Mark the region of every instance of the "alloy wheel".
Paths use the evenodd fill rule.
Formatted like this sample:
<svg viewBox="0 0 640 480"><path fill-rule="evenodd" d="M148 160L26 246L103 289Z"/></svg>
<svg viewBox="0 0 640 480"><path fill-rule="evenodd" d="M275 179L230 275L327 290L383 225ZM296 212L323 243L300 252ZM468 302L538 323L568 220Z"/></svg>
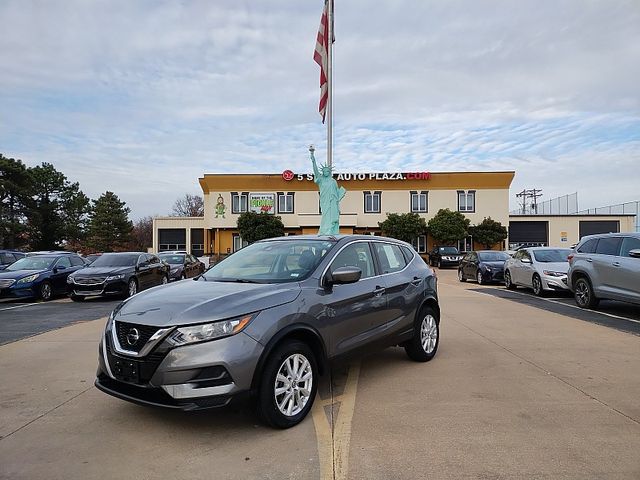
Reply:
<svg viewBox="0 0 640 480"><path fill-rule="evenodd" d="M477 272L477 281L479 285L481 285L485 283L483 278L482 273L479 269Z"/></svg>
<svg viewBox="0 0 640 480"><path fill-rule="evenodd" d="M540 278L536 275L535 275L532 280L533 291L535 295L539 296L542 292L542 287Z"/></svg>
<svg viewBox="0 0 640 480"><path fill-rule="evenodd" d="M428 354L432 353L436 347L438 336L437 322L433 316L429 314L423 320L421 324L420 331L420 337L423 350Z"/></svg>
<svg viewBox="0 0 640 480"><path fill-rule="evenodd" d="M458 278L460 282L464 282L465 280L464 275L461 269L459 269L458 272Z"/></svg>
<svg viewBox="0 0 640 480"><path fill-rule="evenodd" d="M163 285L168 283L168 279L166 275L165 277L164 274L162 278L162 283Z"/></svg>
<svg viewBox="0 0 640 480"><path fill-rule="evenodd" d="M585 307L589 305L590 301L590 297L591 293L587 284L585 280L580 279L576 282L575 291L575 297L576 301L580 307Z"/></svg>
<svg viewBox="0 0 640 480"><path fill-rule="evenodd" d="M294 353L284 360L278 370L274 385L274 396L276 405L279 411L285 416L290 417L297 415L302 411L309 400L311 395L313 384L313 372L311 364L307 358L301 353Z"/></svg>
<svg viewBox="0 0 640 480"><path fill-rule="evenodd" d="M133 279L131 279L128 284L128 292L129 296L132 296L136 294L137 292L137 284L135 280Z"/></svg>
<svg viewBox="0 0 640 480"><path fill-rule="evenodd" d="M40 295L42 299L42 300L47 301L51 299L52 295L52 288L50 283L48 282L43 282L40 288Z"/></svg>

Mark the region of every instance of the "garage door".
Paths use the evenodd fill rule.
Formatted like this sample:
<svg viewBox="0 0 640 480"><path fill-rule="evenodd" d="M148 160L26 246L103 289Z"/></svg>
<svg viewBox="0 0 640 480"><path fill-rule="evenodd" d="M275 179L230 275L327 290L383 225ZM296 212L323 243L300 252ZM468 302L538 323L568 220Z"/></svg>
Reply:
<svg viewBox="0 0 640 480"><path fill-rule="evenodd" d="M579 234L581 239L584 236L589 235L605 233L618 233L620 230L619 221L579 221Z"/></svg>
<svg viewBox="0 0 640 480"><path fill-rule="evenodd" d="M548 245L548 221L510 221L509 226L509 244L511 248L514 248L521 245L542 246Z"/></svg>
<svg viewBox="0 0 640 480"><path fill-rule="evenodd" d="M176 250L186 250L186 229L158 229L158 235L159 251Z"/></svg>

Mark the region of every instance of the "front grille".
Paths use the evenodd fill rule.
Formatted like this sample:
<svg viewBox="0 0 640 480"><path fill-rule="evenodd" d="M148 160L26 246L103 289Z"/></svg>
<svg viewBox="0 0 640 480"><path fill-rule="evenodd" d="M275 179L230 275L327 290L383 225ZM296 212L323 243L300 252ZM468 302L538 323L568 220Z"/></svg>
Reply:
<svg viewBox="0 0 640 480"><path fill-rule="evenodd" d="M12 279L3 279L1 280L0 281L0 289L7 288L14 284L16 280Z"/></svg>
<svg viewBox="0 0 640 480"><path fill-rule="evenodd" d="M117 337L121 347L126 350L133 351L137 353L141 350L148 341L159 329L158 327L122 322L116 321L115 324ZM137 333L137 341L131 342Z"/></svg>
<svg viewBox="0 0 640 480"><path fill-rule="evenodd" d="M135 360L130 358L120 356L112 350L109 340L106 345L107 356L111 367L113 368L116 361L125 359L128 361L136 362L139 372L140 377L139 378L141 384L147 384L151 379L160 364L166 356L168 352L166 351L162 353L154 352L139 360Z"/></svg>
<svg viewBox="0 0 640 480"><path fill-rule="evenodd" d="M75 277L75 283L81 285L92 285L101 284L106 280L106 276L97 276L93 277Z"/></svg>

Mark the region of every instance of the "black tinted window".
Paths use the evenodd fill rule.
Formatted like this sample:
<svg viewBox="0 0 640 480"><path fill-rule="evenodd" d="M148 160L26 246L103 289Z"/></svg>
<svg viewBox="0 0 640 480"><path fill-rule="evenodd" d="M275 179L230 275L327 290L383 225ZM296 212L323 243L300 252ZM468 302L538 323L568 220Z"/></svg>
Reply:
<svg viewBox="0 0 640 480"><path fill-rule="evenodd" d="M597 242L597 239L590 239L585 242L577 248L577 252L582 253L594 253Z"/></svg>
<svg viewBox="0 0 640 480"><path fill-rule="evenodd" d="M631 250L640 249L640 239L633 237L625 237L623 240L620 255L625 257L629 257L629 251Z"/></svg>
<svg viewBox="0 0 640 480"><path fill-rule="evenodd" d="M72 266L84 266L85 264L83 260L79 257L77 256L73 256L70 258Z"/></svg>
<svg viewBox="0 0 640 480"><path fill-rule="evenodd" d="M595 254L611 255L618 255L619 250L622 239L621 237L607 237L603 238L600 238L597 244Z"/></svg>

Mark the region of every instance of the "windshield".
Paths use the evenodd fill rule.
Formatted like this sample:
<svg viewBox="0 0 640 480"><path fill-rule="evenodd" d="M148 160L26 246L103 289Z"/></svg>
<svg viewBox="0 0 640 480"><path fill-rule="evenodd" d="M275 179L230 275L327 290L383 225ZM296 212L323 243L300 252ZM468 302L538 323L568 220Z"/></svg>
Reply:
<svg viewBox="0 0 640 480"><path fill-rule="evenodd" d="M219 263L206 272L203 276L204 280L217 281L260 283L280 283L298 281L305 279L312 273L320 262L335 243L330 241L318 240L280 240L254 243L240 250Z"/></svg>
<svg viewBox="0 0 640 480"><path fill-rule="evenodd" d="M45 270L50 269L53 264L57 259L56 257L33 256L23 258L15 262L6 268L7 271L30 270Z"/></svg>
<svg viewBox="0 0 640 480"><path fill-rule="evenodd" d="M439 247L439 252L442 254L459 254L459 252L457 248L455 247Z"/></svg>
<svg viewBox="0 0 640 480"><path fill-rule="evenodd" d="M505 261L510 257L506 252L498 251L493 252L482 252L478 253L478 256L481 261L488 262L492 262Z"/></svg>
<svg viewBox="0 0 640 480"><path fill-rule="evenodd" d="M538 262L544 263L557 262L568 262L568 255L570 255L572 251L571 249L549 249L547 250L533 250L534 259Z"/></svg>
<svg viewBox="0 0 640 480"><path fill-rule="evenodd" d="M135 266L137 262L139 255L137 254L132 254L128 255L124 254L103 254L90 264L90 267L112 267Z"/></svg>
<svg viewBox="0 0 640 480"><path fill-rule="evenodd" d="M162 254L158 257L165 262L171 264L183 264L185 259L185 255L164 254L163 256Z"/></svg>

